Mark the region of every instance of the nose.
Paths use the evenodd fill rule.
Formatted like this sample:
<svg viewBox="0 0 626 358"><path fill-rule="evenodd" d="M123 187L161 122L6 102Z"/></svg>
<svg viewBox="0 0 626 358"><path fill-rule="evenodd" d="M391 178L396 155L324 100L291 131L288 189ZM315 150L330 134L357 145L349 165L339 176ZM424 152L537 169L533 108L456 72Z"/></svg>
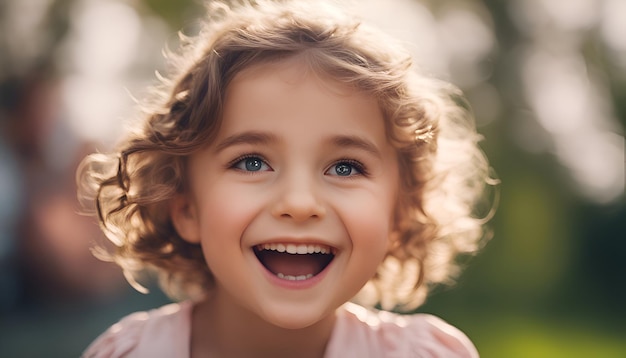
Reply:
<svg viewBox="0 0 626 358"><path fill-rule="evenodd" d="M274 217L282 219L290 219L296 222L304 222L310 219L320 219L324 217L326 213L326 209L319 195L319 187L311 177L307 178L303 175L292 175L277 183L277 197L270 211Z"/></svg>

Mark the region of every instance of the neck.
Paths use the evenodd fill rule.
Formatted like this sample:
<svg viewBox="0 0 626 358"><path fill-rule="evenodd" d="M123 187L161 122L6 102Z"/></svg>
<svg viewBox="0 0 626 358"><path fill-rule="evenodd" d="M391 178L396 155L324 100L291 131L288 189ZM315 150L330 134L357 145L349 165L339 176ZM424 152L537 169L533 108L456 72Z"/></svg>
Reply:
<svg viewBox="0 0 626 358"><path fill-rule="evenodd" d="M217 294L198 304L194 309L192 321L191 357L213 356L218 357L283 357L322 358L331 335L335 320L334 314L308 327L297 329L287 329L276 326L264 320L254 313L236 304L231 297Z"/></svg>

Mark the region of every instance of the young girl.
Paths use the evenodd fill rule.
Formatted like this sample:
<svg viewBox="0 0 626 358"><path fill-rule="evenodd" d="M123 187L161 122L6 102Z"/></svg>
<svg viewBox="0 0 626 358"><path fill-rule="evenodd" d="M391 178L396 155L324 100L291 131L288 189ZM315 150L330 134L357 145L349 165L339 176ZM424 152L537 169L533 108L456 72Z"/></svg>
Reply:
<svg viewBox="0 0 626 358"><path fill-rule="evenodd" d="M122 142L116 154L88 156L79 171L80 195L94 200L100 224L115 248L109 257L121 266L132 285L145 269L158 271L163 289L180 303L128 316L100 336L83 354L90 357L478 357L475 348L464 334L430 314L398 315L389 310L412 310L422 303L430 286L447 281L455 272L454 258L459 254L475 252L482 237L484 220L473 218L471 214L485 187L488 165L477 144L479 137L457 89L417 74L408 55L391 40L330 7L292 2L258 2L233 8L213 4L209 24L173 63L174 74L137 129ZM374 310L376 304L388 311Z"/></svg>

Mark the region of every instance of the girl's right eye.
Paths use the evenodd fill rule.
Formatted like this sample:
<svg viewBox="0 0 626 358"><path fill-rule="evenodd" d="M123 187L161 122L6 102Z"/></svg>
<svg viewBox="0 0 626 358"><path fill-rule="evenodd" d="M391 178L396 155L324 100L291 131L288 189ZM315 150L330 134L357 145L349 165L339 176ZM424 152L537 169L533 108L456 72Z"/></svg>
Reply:
<svg viewBox="0 0 626 358"><path fill-rule="evenodd" d="M247 172L255 172L268 171L272 171L272 169L264 160L257 156L247 156L242 158L235 160L230 167L239 170Z"/></svg>

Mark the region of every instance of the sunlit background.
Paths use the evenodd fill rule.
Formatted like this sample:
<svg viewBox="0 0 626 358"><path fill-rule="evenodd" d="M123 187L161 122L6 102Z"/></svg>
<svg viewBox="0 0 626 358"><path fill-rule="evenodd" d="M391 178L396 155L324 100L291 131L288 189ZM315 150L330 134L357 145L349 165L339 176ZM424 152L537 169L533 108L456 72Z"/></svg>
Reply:
<svg viewBox="0 0 626 358"><path fill-rule="evenodd" d="M626 220L624 138L626 115L626 0L355 0L345 3L364 18L407 43L422 70L462 87L474 108L480 132L486 137L482 145L501 181L499 210L492 223L494 237L478 256L464 260L467 268L455 286L438 288L419 311L435 313L465 331L476 344L483 357L626 357ZM204 11L199 0L2 0L0 8L0 357L77 357L90 341L122 316L136 310L153 308L168 301L156 288L147 296L131 291L117 268L92 258L89 248L100 234L93 220L76 215L74 173L77 163L88 152L107 149L114 144L133 113L133 97L141 97L147 85L155 83L155 70L164 68L162 49L176 46L178 29L192 36Z"/></svg>

